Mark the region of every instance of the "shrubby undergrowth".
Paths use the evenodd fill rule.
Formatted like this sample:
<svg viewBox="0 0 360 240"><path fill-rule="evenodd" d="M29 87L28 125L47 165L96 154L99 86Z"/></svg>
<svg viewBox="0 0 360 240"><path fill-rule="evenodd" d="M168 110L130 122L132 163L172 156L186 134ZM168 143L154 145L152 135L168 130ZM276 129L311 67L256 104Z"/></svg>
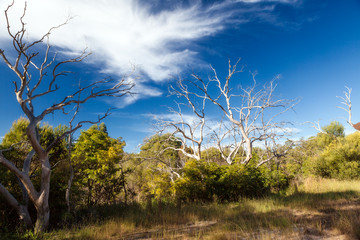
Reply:
<svg viewBox="0 0 360 240"><path fill-rule="evenodd" d="M270 191L270 186L267 181L266 176L258 169L252 166L236 165L220 165L216 163L210 163L203 161L190 160L186 164L183 170L183 177L178 179L174 184L174 188L177 196L189 202L205 202L214 201L225 202L238 201L241 197L245 197L249 198L262 196L266 194Z"/></svg>

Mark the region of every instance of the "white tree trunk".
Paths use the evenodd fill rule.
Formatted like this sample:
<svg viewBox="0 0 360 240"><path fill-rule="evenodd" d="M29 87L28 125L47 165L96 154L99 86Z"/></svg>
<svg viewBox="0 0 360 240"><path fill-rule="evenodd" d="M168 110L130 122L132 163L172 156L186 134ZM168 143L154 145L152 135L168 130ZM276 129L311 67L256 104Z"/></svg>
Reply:
<svg viewBox="0 0 360 240"><path fill-rule="evenodd" d="M49 204L50 183L51 169L47 153L46 155L45 153L45 158L41 160L42 167L41 180L41 190L40 195L36 202L35 201L35 205L37 212L37 219L35 225L35 233L42 232L46 230L49 224L50 211Z"/></svg>

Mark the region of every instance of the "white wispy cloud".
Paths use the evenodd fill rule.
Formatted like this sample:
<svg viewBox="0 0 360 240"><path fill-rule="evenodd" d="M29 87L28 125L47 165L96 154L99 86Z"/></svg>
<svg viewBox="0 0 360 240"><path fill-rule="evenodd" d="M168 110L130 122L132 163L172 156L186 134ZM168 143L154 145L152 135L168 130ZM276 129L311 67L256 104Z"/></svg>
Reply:
<svg viewBox="0 0 360 240"><path fill-rule="evenodd" d="M127 0L116 1L112 0L34 0L29 1L25 19L28 31L26 37L30 40L39 39L49 28L63 23L67 18L72 17L70 23L54 31L51 37L51 44L63 49L64 53L71 54L82 51L86 47L95 55L87 60L102 65L102 71L120 77L128 72L131 67L131 62L135 64L142 80L136 81L137 85L136 89L141 95L128 96L120 105L128 105L141 98L161 95L160 90L150 86L146 81L161 82L173 75L177 75L185 67L191 64L199 64L196 51L190 46L196 40L216 34L225 28L227 24L236 14L236 3L241 2L251 4L262 2L294 3L296 0L278 0L274 1L260 0L241 0L235 1L229 0L205 6L200 0L187 5L180 5L167 9L161 9L155 13L150 9L151 4L145 1ZM16 31L24 5L24 0L17 0L10 13L11 28ZM5 25L4 16L1 16L0 37L1 42L8 38ZM263 8L242 9L241 13L248 12L271 12L273 8ZM0 2L0 7L3 11L11 1L4 0ZM236 19L237 23L247 22L246 17L242 18L237 14Z"/></svg>
<svg viewBox="0 0 360 240"><path fill-rule="evenodd" d="M156 114L151 113L147 114L144 114L144 116L148 117L156 121L165 121L178 122L182 122L190 124L190 125L199 121L199 117L198 119L195 115L190 114L186 114L182 113L181 116L179 114L173 113L166 113Z"/></svg>
<svg viewBox="0 0 360 240"><path fill-rule="evenodd" d="M132 90L133 94L127 96L122 99L123 100L115 103L116 104L112 103L118 108L122 108L131 104L137 101L137 100L146 98L151 97L158 97L164 94L163 93L162 91L155 87L144 84L145 83L138 82L134 87Z"/></svg>

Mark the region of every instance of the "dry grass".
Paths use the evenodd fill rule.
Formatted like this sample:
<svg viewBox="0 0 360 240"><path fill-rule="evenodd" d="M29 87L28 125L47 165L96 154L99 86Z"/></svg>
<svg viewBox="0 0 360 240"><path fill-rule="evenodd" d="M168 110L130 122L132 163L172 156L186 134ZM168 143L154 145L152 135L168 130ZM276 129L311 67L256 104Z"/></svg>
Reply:
<svg viewBox="0 0 360 240"><path fill-rule="evenodd" d="M339 192L345 192L349 191L360 192L360 181L358 180L343 180L341 181L333 179L312 178L308 178L303 181L303 182L299 187L299 191L307 193L318 193Z"/></svg>
<svg viewBox="0 0 360 240"><path fill-rule="evenodd" d="M129 206L118 209L112 209L112 218L103 220L95 224L88 224L49 233L43 236L44 239L151 239L212 239L216 240L225 239L360 239L360 206L359 202L360 196L360 181L339 181L323 179L306 179L297 187L297 191L290 189L286 195L274 195L261 199L245 199L238 203L195 205L186 205L179 211L172 205L164 205L159 212L156 206L150 211L138 205Z"/></svg>

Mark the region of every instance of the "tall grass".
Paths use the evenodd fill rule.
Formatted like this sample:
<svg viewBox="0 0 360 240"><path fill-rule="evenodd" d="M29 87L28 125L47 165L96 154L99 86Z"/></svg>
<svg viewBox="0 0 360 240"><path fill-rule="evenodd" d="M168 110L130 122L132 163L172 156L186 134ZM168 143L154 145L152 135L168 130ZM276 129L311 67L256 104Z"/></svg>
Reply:
<svg viewBox="0 0 360 240"><path fill-rule="evenodd" d="M310 178L289 189L287 193L270 195L261 199L244 199L235 203L219 204L215 203L205 204L184 204L179 212L175 205L170 203L158 205L154 202L151 209L139 204L107 206L97 208L83 220L67 228L50 232L43 235L41 239L144 239L288 239L302 239L306 236L315 235L320 238L333 234L346 234L349 238L360 239L360 210L357 206L360 198L360 181L341 181Z"/></svg>
<svg viewBox="0 0 360 240"><path fill-rule="evenodd" d="M343 192L353 191L356 192L360 192L360 181L358 180L344 180L340 181L335 179L313 178L307 178L301 183L299 188L300 192L311 193L319 193L338 192L336 193Z"/></svg>

